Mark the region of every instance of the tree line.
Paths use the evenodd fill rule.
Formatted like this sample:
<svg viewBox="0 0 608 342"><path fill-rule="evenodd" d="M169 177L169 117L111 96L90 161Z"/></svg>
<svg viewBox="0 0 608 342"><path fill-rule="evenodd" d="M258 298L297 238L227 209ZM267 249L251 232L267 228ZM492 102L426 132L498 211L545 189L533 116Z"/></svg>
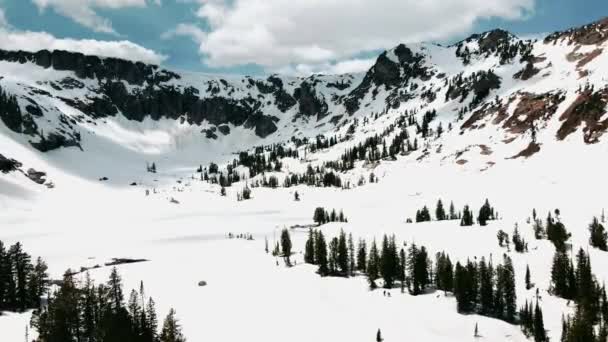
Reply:
<svg viewBox="0 0 608 342"><path fill-rule="evenodd" d="M28 309L32 309L39 308L41 304L41 298L47 291L49 284L49 280L47 272L48 268L46 263L41 258L37 258L34 264L30 255L24 251L22 245L18 242L5 249L4 243L0 240L0 313L3 311L9 311L22 312Z"/></svg>
<svg viewBox="0 0 608 342"><path fill-rule="evenodd" d="M511 258L505 254L501 264L496 265L482 257L480 262L468 260L464 263L458 262L454 265L446 252L436 253L434 266L425 247L414 244L399 246L393 236L384 235L379 246L375 240L368 244L361 238L355 247L352 235L342 231L328 243L322 231L310 229L304 252L304 262L318 266L318 275L348 277L359 275L366 275L371 290L381 287L388 289L398 287L405 293L406 289L411 295L421 295L432 289L453 293L457 302L457 310L462 313L475 313L507 321L513 324L524 324L517 308L517 298L515 284L515 273ZM532 287L528 268L526 274L526 283L528 288ZM538 335L546 334L545 330L538 328ZM542 321L542 311L536 319Z"/></svg>
<svg viewBox="0 0 608 342"><path fill-rule="evenodd" d="M593 274L589 255L581 248L576 254L575 260L572 260L566 251L556 250L553 260L551 272L551 285L550 292L554 295L575 302L575 314L563 318L562 327L562 341L568 342L585 341L593 342L597 341L605 342L608 338L608 303L605 286L600 284Z"/></svg>
<svg viewBox="0 0 608 342"><path fill-rule="evenodd" d="M8 248L0 240L0 312L5 311L23 312L30 309L34 309L30 324L39 333L36 342L65 342L76 341L99 342L185 342L174 311L170 311L159 333L154 302L151 297L145 302L143 282L139 292L132 291L128 301L125 305L121 278L115 267L107 283L96 286L87 274L84 286L74 279L75 272L67 270L57 290L50 294L51 282L47 272L48 266L39 256L34 263L19 241Z"/></svg>
<svg viewBox="0 0 608 342"><path fill-rule="evenodd" d="M348 220L341 209L338 213L334 208L331 212L327 211L324 207L317 207L313 214L313 221L319 225L331 222L348 222Z"/></svg>
<svg viewBox="0 0 608 342"><path fill-rule="evenodd" d="M475 221L473 212L468 205L465 205L462 211L457 212L453 202L450 202L449 208L447 212L441 199L439 199L435 208L435 220L439 221L448 220L460 220L460 226L469 226L473 225ZM487 225L487 221L498 219L498 214L490 204L487 198L479 210L477 217L477 223L482 226ZM416 211L415 222L428 222L432 220L429 208L425 205L422 209Z"/></svg>
<svg viewBox="0 0 608 342"><path fill-rule="evenodd" d="M30 324L38 331L38 342L62 342L77 341L100 342L120 342L124 341L143 342L185 342L186 340L181 331L181 327L175 315L175 311L171 309L159 331L154 300L150 297L146 299L143 282L140 284L140 291L132 290L126 304L123 291L122 280L116 268L113 268L106 284L95 285L87 273L85 282L81 285L73 278L73 273L69 270L65 273L59 289L49 296L47 305L34 311Z"/></svg>

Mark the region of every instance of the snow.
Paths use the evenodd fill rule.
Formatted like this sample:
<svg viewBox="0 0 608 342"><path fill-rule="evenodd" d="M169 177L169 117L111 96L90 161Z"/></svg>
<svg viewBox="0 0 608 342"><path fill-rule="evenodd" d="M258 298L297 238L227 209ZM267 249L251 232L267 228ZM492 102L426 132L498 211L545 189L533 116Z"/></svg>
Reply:
<svg viewBox="0 0 608 342"><path fill-rule="evenodd" d="M490 102L497 95L505 101L519 91L538 93L563 89L567 98L537 137L542 150L529 159L507 159L527 147L531 138L523 135L507 145L503 141L508 134L488 120L485 127L460 134L455 112L464 104L439 100L428 105L418 97L364 125L360 119L353 139L307 156L308 161L285 159L284 166L294 173L339 157L346 149L389 127L407 109L438 109L438 118L431 125L454 123L454 128L439 139L428 139L428 155L420 160L423 150L375 165L359 165L342 176L353 183L372 172L380 178L379 182L349 189L297 187L273 189L253 188L253 200L236 202L236 195L245 185L244 181L227 188L227 197L220 197L218 186L201 182L195 168L213 161L222 165L236 157L233 153L259 144L285 141L297 129L303 137L319 134L343 136L349 127L318 126L344 109L331 103L327 119L293 122L295 111L280 115L275 107L267 111L280 117L278 134L262 140L250 130L230 125L231 134L208 140L200 133L209 123L199 126L168 119L131 121L119 116L78 125L83 137L83 150L68 148L41 154L30 147L28 141L0 124L0 150L6 157L18 159L27 168L45 171L56 186L53 190L33 183L20 173L0 174L0 239L9 244L20 240L29 252L48 261L52 278L59 279L65 270L102 264L116 257L145 258L151 261L119 266L127 292L145 282L146 294L154 297L161 317L174 307L189 341L371 341L379 328L386 341L473 341L474 326L478 324L482 341L527 341L518 327L487 317L457 314L455 298L440 292L414 297L393 289L390 299L378 291L370 292L365 279L319 278L313 266L303 264L302 252L307 232L292 229L297 265L288 269L264 252L264 237L273 244L283 226L310 224L315 206L342 209L350 222L320 227L331 237L343 229L357 238L380 239L383 234L396 234L397 241L425 245L432 254L445 250L454 261L491 256L497 263L505 252L512 257L516 273L518 304L535 299L535 289L525 290L524 273L527 264L540 291L546 327L552 340L560 340L562 314L572 312L565 301L548 295L553 247L548 241L536 241L527 220L535 207L541 218L556 208L562 209L561 219L571 233L573 248L589 249L594 270L601 283L608 277L608 253L589 248L587 226L605 205L608 142L585 146L580 129L563 141L555 140L560 115L576 97L576 88L588 81L599 86L605 82L606 58L603 54L585 66L592 71L588 79L579 80L575 65L564 58L574 47L534 43L535 54L547 56L540 74L522 83L511 76L524 66L520 62L498 67L496 59L479 60L463 69L465 75L495 67L502 80L502 88L489 94ZM406 224L424 204L432 208L440 197L446 206L452 201L459 210L467 203L476 211L487 197L502 218L486 227L461 227L454 221ZM1 85L19 93L27 92L22 83L35 84L39 81L64 78L67 74L42 74L31 65L17 66L0 62L0 69L24 77L2 78ZM455 48L426 45L413 48L429 55L428 64L450 78L464 68L454 54ZM22 341L29 313L0 316L0 339L4 342ZM522 255L498 246L496 234L500 228L511 235L516 222L531 251ZM351 118L371 117L384 111L389 91L381 87L374 101L370 92L362 101L362 109ZM60 113L75 117L81 113L55 99L43 105L58 108L37 122L51 128ZM219 76L184 74L176 85L206 88L209 82L219 82ZM327 98L348 93L320 83L314 89ZM105 282L111 268L105 267L90 271L95 280ZM236 79L225 78L235 87L236 98L250 92ZM227 238L227 233L253 233L254 242ZM284 79L284 85L291 94L300 79ZM146 162L156 163L158 174L145 172ZM444 80L434 78L426 82L427 87L441 86ZM457 165L455 156L460 151L467 164ZM480 143L486 144L492 152L483 156ZM363 76L355 74L351 88L359 84ZM62 96L84 96L65 90ZM330 80L346 76L316 76ZM302 201L292 201L296 190ZM203 288L197 285L202 279L209 284ZM506 111L512 115L516 101ZM145 190L157 191L146 197Z"/></svg>

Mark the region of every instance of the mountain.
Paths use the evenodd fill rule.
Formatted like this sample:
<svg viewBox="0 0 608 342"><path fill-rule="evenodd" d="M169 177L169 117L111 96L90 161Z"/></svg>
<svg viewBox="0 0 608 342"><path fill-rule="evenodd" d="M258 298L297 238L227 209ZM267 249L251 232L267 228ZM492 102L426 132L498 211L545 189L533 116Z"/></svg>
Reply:
<svg viewBox="0 0 608 342"><path fill-rule="evenodd" d="M511 268L515 286L507 287L518 308L533 303L542 307L546 332L552 341L560 340L563 319L573 315L579 300L556 294L552 271L557 244L548 239L560 227L570 258L580 249L589 253L596 284L608 281L608 253L591 245L589 227L595 215L604 226L605 188L608 117L608 19L529 41L499 29L474 35L448 46L424 43L399 45L380 54L368 72L340 75L237 77L170 71L157 66L62 51L0 51L0 238L7 246L21 240L30 252L48 259L51 278L60 280L66 269L83 271L75 277L83 282L85 271L102 284L115 260L147 260L119 267L126 288L140 288L142 279L163 313L174 307L189 341L324 341L329 340L368 341L381 334L387 340L440 341L530 341L516 321L491 312L457 312L463 298L432 284L416 296L398 288L373 290L362 271L350 277L320 277L316 266L305 263L309 228L322 231L333 250L347 248L347 234L378 246L396 244L408 254L408 279L429 269L418 265L417 255L426 255L439 268L439 253L445 252L461 272L472 272L485 259L503 284ZM11 342L23 340L24 326L30 322L31 312L0 315L0 329ZM269 253L286 227L291 235L293 267L284 267L280 257ZM316 225L323 211L330 220L343 213L347 219ZM387 272L392 252L380 254L382 274ZM490 212L493 218L483 223L475 218ZM530 269L532 285L524 283L525 270ZM504 299L496 284L496 307ZM471 225L460 225L465 213Z"/></svg>
<svg viewBox="0 0 608 342"><path fill-rule="evenodd" d="M586 26L552 34L539 41L522 40L503 30L496 30L474 35L449 47L428 44L400 45L381 54L367 73L334 76L316 75L304 78L292 78L273 75L266 78L213 76L200 74L172 72L153 65L63 51L41 51L34 53L19 51L0 51L0 62L3 111L0 117L9 130L22 134L40 152L74 145L86 149L85 123L100 123L103 119L120 116L135 122L164 119L181 120L200 127L201 134L211 139L230 133L231 128L242 126L263 139L281 132L283 137L322 133L359 115L413 107L411 103L418 102L420 108L434 108L446 115L460 107L467 112L462 129L471 129L489 120L513 134L522 133L556 115L564 122L556 137L562 140L584 122L585 142L595 143L606 129L606 122L600 120L606 95L602 82L606 67L603 49L606 38L607 19ZM599 109L587 115L577 114L578 106L595 106ZM520 121L507 109L508 105L514 106ZM573 107L556 110L564 100ZM576 101L568 98L578 91Z"/></svg>

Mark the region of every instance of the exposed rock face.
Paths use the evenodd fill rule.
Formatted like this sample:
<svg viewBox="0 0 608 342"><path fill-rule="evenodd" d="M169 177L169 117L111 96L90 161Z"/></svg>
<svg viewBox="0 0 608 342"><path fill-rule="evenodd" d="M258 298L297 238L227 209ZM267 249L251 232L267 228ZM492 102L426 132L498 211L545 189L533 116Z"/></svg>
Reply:
<svg viewBox="0 0 608 342"><path fill-rule="evenodd" d="M473 35L454 45L457 47L456 54L462 60L465 65L470 63L472 56L488 57L494 55L498 56L501 64L504 64L518 57L525 60L531 58L532 42L520 40L509 32L501 29L497 29ZM476 47L470 49L471 43L476 43Z"/></svg>
<svg viewBox="0 0 608 342"><path fill-rule="evenodd" d="M321 119L327 115L328 107L327 103L321 99L318 98L316 94L312 85L307 82L303 82L300 87L296 89L294 93L294 97L298 100L299 104L299 114L308 117L312 117L317 116L317 120Z"/></svg>
<svg viewBox="0 0 608 342"><path fill-rule="evenodd" d="M606 109L608 105L608 87L601 90L593 92L592 89L586 89L580 93L578 97L572 104L559 118L563 122L557 133L557 139L562 140L576 131L579 126L584 123L583 132L583 138L586 144L598 143L600 137L608 130L608 118L602 119L606 113Z"/></svg>
<svg viewBox="0 0 608 342"><path fill-rule="evenodd" d="M45 152L49 151L63 147L80 147L79 143L78 138L73 138L67 137L63 135L55 133L51 133L46 136L42 136L41 141L36 143L32 142L32 146L36 148L41 152Z"/></svg>
<svg viewBox="0 0 608 342"><path fill-rule="evenodd" d="M489 94L492 89L499 89L501 84L501 80L499 76L495 74L491 69L487 71L481 71L474 73L467 77L462 77L461 73L451 80L446 93L446 100L453 100L459 98L463 101L471 92L474 96L470 106L474 107L481 103Z"/></svg>
<svg viewBox="0 0 608 342"><path fill-rule="evenodd" d="M44 184L46 181L46 174L45 172L37 171L35 169L29 168L26 174L27 177L36 183L40 184Z"/></svg>
<svg viewBox="0 0 608 342"><path fill-rule="evenodd" d="M348 113L352 114L360 108L360 102L370 90L376 90L382 86L393 91L389 98L393 101L407 100L407 96L404 97L396 88L406 88L412 78L419 78L427 81L432 75L429 69L424 66L424 56L414 52L403 44L400 44L392 51L397 58L398 62L393 61L388 55L390 53L385 50L377 59L375 63L365 76L361 84L351 92L345 100L344 105Z"/></svg>
<svg viewBox="0 0 608 342"><path fill-rule="evenodd" d="M524 81L529 79L533 77L540 72L540 69L536 68L532 62L528 62L524 68L513 76L515 79L519 79Z"/></svg>
<svg viewBox="0 0 608 342"><path fill-rule="evenodd" d="M608 41L608 18L605 18L596 22L576 28L574 28L564 31L556 32L546 37L544 41L547 44L553 43L554 44L565 39L569 44L592 45L597 45Z"/></svg>
<svg viewBox="0 0 608 342"><path fill-rule="evenodd" d="M23 165L15 159L10 159L0 154L0 172L5 173L5 174L10 172L15 171Z"/></svg>
<svg viewBox="0 0 608 342"><path fill-rule="evenodd" d="M255 128L255 134L263 138L277 131L277 127L274 122L279 120L275 117L267 116L263 115L258 113L258 114L253 115L245 122L244 127L247 128Z"/></svg>
<svg viewBox="0 0 608 342"><path fill-rule="evenodd" d="M180 75L164 70L158 70L158 66L152 65L147 65L141 62L133 62L115 58L100 58L96 56L88 56L80 53L57 50L52 51L42 50L34 53L22 51L6 51L0 50L0 60L5 61L22 63L31 62L44 68L51 68L61 71L73 71L79 78L98 79L117 79L124 80L130 84L141 85L145 82L152 84L156 84L173 79L179 79Z"/></svg>
<svg viewBox="0 0 608 342"><path fill-rule="evenodd" d="M246 78L242 81L247 89L257 89L261 95L255 97L251 95L234 97L235 86L244 86L230 83L223 79L207 81L207 89L198 89L191 86L182 87L173 82L181 79L180 75L161 69L157 66L111 58L102 58L64 51L41 51L34 53L19 51L0 51L0 61L19 63L32 63L43 68L74 72L76 77L67 77L61 80L47 82L54 90L81 89L95 92L95 96L82 98L58 96L65 104L78 110L93 119L122 115L131 120L142 121L147 117L156 120L163 118L176 119L183 118L192 124L200 124L205 121L216 126L228 124L250 128L260 137L265 137L275 132L278 118L263 114L266 105L274 104L283 114L297 105L300 114L305 117L325 118L328 111L328 104L324 98L316 94L314 84L305 78L291 95L285 88L284 81L276 76L270 76L266 80ZM63 128L55 132L40 132L33 117L44 117L44 109L32 98L27 98L28 103L25 107L25 112L21 111L16 98L7 94L1 97L0 118L12 131L40 137L40 141L31 144L39 150L46 151L61 147L79 146L79 137L67 119ZM37 96L54 97L44 90L31 88ZM97 81L98 88L93 89L83 83L85 79ZM229 126L221 126L221 134L230 134ZM217 138L216 132L207 132L208 138ZM342 91L351 85L337 85Z"/></svg>
<svg viewBox="0 0 608 342"><path fill-rule="evenodd" d="M544 125L546 121L550 119L556 112L559 105L564 101L565 97L562 93L554 93L536 94L524 93L521 97L519 102L512 115L503 123L503 128L507 129L510 133L519 134L537 129L540 124Z"/></svg>

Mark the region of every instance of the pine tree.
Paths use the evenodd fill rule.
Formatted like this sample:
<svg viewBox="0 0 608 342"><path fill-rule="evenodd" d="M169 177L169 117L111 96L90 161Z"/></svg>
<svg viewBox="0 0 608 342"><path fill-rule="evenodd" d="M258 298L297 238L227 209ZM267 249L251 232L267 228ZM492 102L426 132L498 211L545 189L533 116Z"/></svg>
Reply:
<svg viewBox="0 0 608 342"><path fill-rule="evenodd" d="M281 246L282 254L285 259L286 265L291 266L290 256L291 256L292 243L290 237L290 235L288 229L283 229L281 233Z"/></svg>
<svg viewBox="0 0 608 342"><path fill-rule="evenodd" d="M130 293L129 299L127 305L127 309L131 317L136 318L141 316L141 312L142 308L140 307L139 294L133 289ZM134 320L133 325L133 331L136 336L141 336L143 327L138 324L138 321Z"/></svg>
<svg viewBox="0 0 608 342"><path fill-rule="evenodd" d="M39 256L36 261L36 264L33 269L30 273L27 280L28 292L29 297L28 302L30 307L39 308L41 303L41 298L46 292L49 285L49 280L47 271L48 267L46 263Z"/></svg>
<svg viewBox="0 0 608 342"><path fill-rule="evenodd" d="M338 246L337 253L338 251L338 256L337 260L340 271L343 276L348 276L349 272L349 264L348 247L347 240L345 232L341 229L338 239Z"/></svg>
<svg viewBox="0 0 608 342"><path fill-rule="evenodd" d="M411 286L410 291L412 295L418 295L422 293L429 281L429 272L428 257L425 246L419 248L414 244L412 244L409 249L408 258L408 272L410 276L410 280Z"/></svg>
<svg viewBox="0 0 608 342"><path fill-rule="evenodd" d="M356 268L356 260L355 247L354 245L352 233L349 233L348 240L348 263L349 275L354 276Z"/></svg>
<svg viewBox="0 0 608 342"><path fill-rule="evenodd" d="M158 323L154 300L150 297L146 306L146 323L147 329L149 336L149 341L156 341L157 337Z"/></svg>
<svg viewBox="0 0 608 342"><path fill-rule="evenodd" d="M170 309L169 313L165 319L163 325L159 340L162 342L185 342L186 340L184 336L182 335L181 328L175 315L175 309Z"/></svg>
<svg viewBox="0 0 608 342"><path fill-rule="evenodd" d="M489 220L493 220L494 218L494 210L490 205L488 199L486 199L485 202L480 209L478 217L478 221L481 226L483 226L487 225L487 221Z"/></svg>
<svg viewBox="0 0 608 342"><path fill-rule="evenodd" d="M405 292L406 280L406 261L407 263L405 250L402 248L399 253L399 263L398 280L400 281L401 287L401 292L403 293Z"/></svg>
<svg viewBox="0 0 608 342"><path fill-rule="evenodd" d="M548 340L544 326L542 310L541 310L537 300L534 312L534 338L535 342L547 342Z"/></svg>
<svg viewBox="0 0 608 342"><path fill-rule="evenodd" d="M367 267L367 275L370 286L371 289L375 289L377 286L375 282L378 278L379 272L379 258L378 251L375 239L374 239L370 248Z"/></svg>
<svg viewBox="0 0 608 342"><path fill-rule="evenodd" d="M467 268L463 267L458 261L455 266L454 279L454 295L457 301L457 308L458 312L464 313L468 313L473 311L474 307L474 300L471 291L474 285L473 282L472 275L468 272Z"/></svg>
<svg viewBox="0 0 608 342"><path fill-rule="evenodd" d="M376 342L381 342L385 339L382 338L381 331L379 328L376 335Z"/></svg>
<svg viewBox="0 0 608 342"><path fill-rule="evenodd" d="M523 253L526 249L526 245L518 230L517 223L514 229L512 240L516 251L516 252Z"/></svg>
<svg viewBox="0 0 608 342"><path fill-rule="evenodd" d="M416 222L426 222L431 221L430 213L427 207L426 206L422 206L424 207L416 213Z"/></svg>
<svg viewBox="0 0 608 342"><path fill-rule="evenodd" d="M607 242L608 238L608 234L604 228L604 226L600 223L596 217L594 217L592 222L589 226L590 236L589 243L594 247L599 249L603 251L608 251L608 247Z"/></svg>
<svg viewBox="0 0 608 342"><path fill-rule="evenodd" d="M480 298L481 314L485 315L489 315L494 312L494 279L493 268L491 264L487 265L484 257L482 257L479 266L480 288Z"/></svg>
<svg viewBox="0 0 608 342"><path fill-rule="evenodd" d="M122 280L118 272L116 267L113 267L107 284L110 290L110 304L112 309L114 313L117 313L122 306L124 298L122 290Z"/></svg>
<svg viewBox="0 0 608 342"><path fill-rule="evenodd" d="M318 268L318 272L321 276L325 276L329 275L328 261L327 256L327 247L325 239L323 233L319 230L314 244L315 250L316 263L319 267Z"/></svg>
<svg viewBox="0 0 608 342"><path fill-rule="evenodd" d="M515 283L515 274L512 262L510 257L505 254L503 257L504 274L503 272L504 279L504 283L502 285L504 290L505 306L505 319L509 322L514 322L517 308L516 304L517 302Z"/></svg>
<svg viewBox="0 0 608 342"><path fill-rule="evenodd" d="M527 264L526 268L525 279L526 289L528 290L532 288L533 286L531 282L531 278L529 266Z"/></svg>
<svg viewBox="0 0 608 342"><path fill-rule="evenodd" d="M470 210L468 205L465 205L463 211L460 225L463 226L472 226L474 222L473 221L473 216L471 210Z"/></svg>
<svg viewBox="0 0 608 342"><path fill-rule="evenodd" d="M366 272L367 260L366 242L362 239L359 240L359 241L357 253L357 270L361 272Z"/></svg>
<svg viewBox="0 0 608 342"><path fill-rule="evenodd" d="M305 245L304 260L304 262L311 264L315 264L315 255L314 238L314 234L312 229L309 229L309 233L308 238Z"/></svg>
<svg viewBox="0 0 608 342"><path fill-rule="evenodd" d="M435 212L436 218L436 220L441 221L446 219L446 215L445 210L443 206L441 199L439 199L437 203Z"/></svg>
<svg viewBox="0 0 608 342"><path fill-rule="evenodd" d="M558 250L565 250L566 246L566 242L570 236L562 222L554 219L549 211L546 223L546 234L548 239L553 242L553 243ZM560 210L556 209L556 217L559 217L559 211Z"/></svg>
<svg viewBox="0 0 608 342"><path fill-rule="evenodd" d="M458 218L458 217L455 210L454 203L452 202L450 202L449 212L449 216L450 220L454 220Z"/></svg>
<svg viewBox="0 0 608 342"><path fill-rule="evenodd" d="M313 221L317 223L319 226L326 223L327 222L326 218L326 214L325 209L321 207L317 207L314 212L313 219Z"/></svg>
<svg viewBox="0 0 608 342"><path fill-rule="evenodd" d="M570 279L573 275L573 273L570 265L570 261L566 253L563 251L556 250L553 260L551 272L552 288L553 294L560 297L567 299L573 299L571 285L573 285Z"/></svg>

